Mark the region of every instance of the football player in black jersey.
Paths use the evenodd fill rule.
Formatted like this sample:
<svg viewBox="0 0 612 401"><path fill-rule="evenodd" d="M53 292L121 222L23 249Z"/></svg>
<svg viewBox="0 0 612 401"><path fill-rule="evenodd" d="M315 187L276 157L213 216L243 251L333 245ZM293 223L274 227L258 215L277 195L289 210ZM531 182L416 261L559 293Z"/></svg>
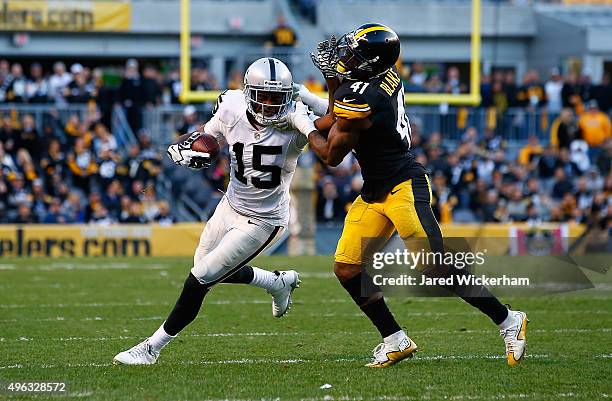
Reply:
<svg viewBox="0 0 612 401"><path fill-rule="evenodd" d="M396 229L403 239L425 237L433 250L443 252L442 234L431 208L431 187L425 168L417 162L410 150L411 142L410 124L404 110L404 92L400 77L394 66L400 54L400 43L397 33L382 24L365 24L341 37L337 42L333 39L320 43L313 61L325 76L329 89L328 113L313 123L300 108L289 116L289 123L308 136L311 148L325 164L337 166L349 152L353 151L361 167L364 183L361 194L353 203L346 217L344 227L335 255L334 272L344 288L380 332L383 342L375 348L369 367L386 367L413 355L418 348L400 327L387 307L381 292L376 290L367 294L362 291L362 279L366 273L362 266L382 242L386 241ZM486 314L498 325L505 341L508 364L515 365L522 359L525 347L526 314L519 311L511 311L503 305L483 286L474 286L466 290L450 286L449 289ZM299 95L307 105L321 109L321 102L302 88Z"/></svg>

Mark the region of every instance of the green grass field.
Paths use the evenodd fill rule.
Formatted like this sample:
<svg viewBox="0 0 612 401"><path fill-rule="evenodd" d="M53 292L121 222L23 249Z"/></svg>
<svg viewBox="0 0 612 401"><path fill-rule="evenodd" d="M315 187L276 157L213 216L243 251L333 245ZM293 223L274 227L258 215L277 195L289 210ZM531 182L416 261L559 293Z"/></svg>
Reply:
<svg viewBox="0 0 612 401"><path fill-rule="evenodd" d="M302 272L303 284L295 293L294 306L285 318L273 319L269 299L263 290L242 285L220 285L207 296L199 318L163 351L157 365L146 367L113 366L112 357L152 333L171 309L190 266L189 258L161 259L1 259L0 264L0 381L5 389L9 382L67 382L65 394L14 394L0 389L0 399L73 400L269 400L505 400L595 400L612 398L612 298L609 292L595 289L577 293L536 298L502 300L527 312L531 322L528 328L528 356L519 367L508 367L503 356L503 342L491 322L459 299L390 298L389 305L420 349L416 357L388 369L374 370L363 367L380 338L331 274L331 257L261 257L255 265L275 270L290 266ZM319 388L328 383L332 388Z"/></svg>

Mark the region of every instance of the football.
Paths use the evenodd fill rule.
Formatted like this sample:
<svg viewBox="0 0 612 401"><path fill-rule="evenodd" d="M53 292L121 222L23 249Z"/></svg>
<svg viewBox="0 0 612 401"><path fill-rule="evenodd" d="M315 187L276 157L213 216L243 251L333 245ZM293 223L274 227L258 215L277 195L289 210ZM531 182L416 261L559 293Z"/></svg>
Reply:
<svg viewBox="0 0 612 401"><path fill-rule="evenodd" d="M201 136L196 139L191 145L191 149L195 151L209 153L212 161L216 160L220 152L220 146L218 142L214 136L205 133L201 133ZM184 141L188 139L191 134L192 133L188 133L180 136L175 143L179 143Z"/></svg>

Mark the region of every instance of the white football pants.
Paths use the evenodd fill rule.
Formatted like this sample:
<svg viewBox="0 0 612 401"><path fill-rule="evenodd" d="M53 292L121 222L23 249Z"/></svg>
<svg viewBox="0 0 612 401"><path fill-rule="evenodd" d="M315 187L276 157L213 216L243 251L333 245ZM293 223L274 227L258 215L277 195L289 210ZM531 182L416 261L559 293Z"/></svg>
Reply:
<svg viewBox="0 0 612 401"><path fill-rule="evenodd" d="M231 207L225 195L216 208L214 214L208 221L201 235L199 243L194 255L194 265L191 272L201 283L211 285L222 281L241 268L259 254L278 240L286 227L275 226L264 221L240 214Z"/></svg>

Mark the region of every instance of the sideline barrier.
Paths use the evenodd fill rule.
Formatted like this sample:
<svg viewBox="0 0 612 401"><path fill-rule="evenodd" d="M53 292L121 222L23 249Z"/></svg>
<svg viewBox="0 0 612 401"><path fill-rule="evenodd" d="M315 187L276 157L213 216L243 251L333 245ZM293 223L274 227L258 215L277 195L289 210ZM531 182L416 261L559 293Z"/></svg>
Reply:
<svg viewBox="0 0 612 401"><path fill-rule="evenodd" d="M444 224L440 226L445 237L464 237L475 238L479 237L494 238L508 238L512 236L511 231L515 230L526 231L549 231L557 229L564 228L568 238L577 238L584 232L585 228L583 225L571 223L572 224L558 223L543 223L536 226L532 226L526 223L518 223L514 224L506 223L499 223L477 224L470 223L468 224Z"/></svg>
<svg viewBox="0 0 612 401"><path fill-rule="evenodd" d="M126 256L192 256L204 225L203 223L182 223L170 226L130 224L109 226L85 225L0 225L0 257L14 256L23 257L103 257Z"/></svg>
<svg viewBox="0 0 612 401"><path fill-rule="evenodd" d="M87 225L0 225L0 257L104 257L127 256L151 256L156 257L179 256L192 257L204 225L203 223L180 223L171 226L149 225L115 225L109 226ZM452 237L499 237L504 244L508 244L511 228L529 232L534 228L524 224L450 224L441 226L445 236ZM566 226L568 238L577 238L584 230L584 226L572 224ZM552 230L560 227L560 224L544 224L536 228L540 230ZM339 237L343 227L339 226L327 233L329 237ZM333 252L332 248L324 250L318 249L319 255Z"/></svg>

